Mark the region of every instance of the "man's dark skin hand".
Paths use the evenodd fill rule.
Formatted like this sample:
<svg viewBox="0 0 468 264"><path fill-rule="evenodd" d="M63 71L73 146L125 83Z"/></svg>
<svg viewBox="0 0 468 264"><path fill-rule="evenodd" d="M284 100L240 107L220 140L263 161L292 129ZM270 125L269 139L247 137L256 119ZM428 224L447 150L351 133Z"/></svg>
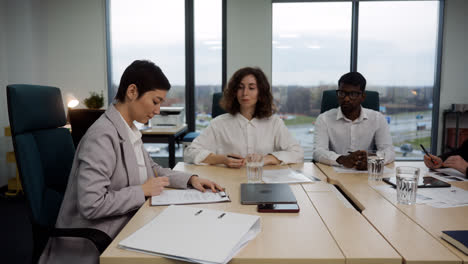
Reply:
<svg viewBox="0 0 468 264"><path fill-rule="evenodd" d="M358 170L366 170L367 168L367 152L363 150L357 150L359 151L352 152L348 155L343 155L339 157L336 161L345 167L350 168L355 168Z"/></svg>

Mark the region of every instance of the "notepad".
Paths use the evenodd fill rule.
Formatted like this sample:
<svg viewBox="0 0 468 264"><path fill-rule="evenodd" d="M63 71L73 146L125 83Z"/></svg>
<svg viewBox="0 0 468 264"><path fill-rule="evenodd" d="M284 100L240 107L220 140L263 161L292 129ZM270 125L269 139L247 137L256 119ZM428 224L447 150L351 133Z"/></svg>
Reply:
<svg viewBox="0 0 468 264"><path fill-rule="evenodd" d="M261 225L259 216L234 213L230 212L184 206L170 206L144 226L119 243L119 247L129 250L191 262L212 264L229 262L249 241L253 239L260 233Z"/></svg>
<svg viewBox="0 0 468 264"><path fill-rule="evenodd" d="M468 230L455 230L453 231L442 231L442 235L441 238L445 240L463 252L467 255L468 255Z"/></svg>
<svg viewBox="0 0 468 264"><path fill-rule="evenodd" d="M182 190L164 190L160 195L156 196L152 196L150 204L153 206L165 205L188 204L216 203L223 202L230 202L230 199L228 195L221 195L222 192L214 193L210 190L206 190L205 192L201 192L195 189L186 189Z"/></svg>

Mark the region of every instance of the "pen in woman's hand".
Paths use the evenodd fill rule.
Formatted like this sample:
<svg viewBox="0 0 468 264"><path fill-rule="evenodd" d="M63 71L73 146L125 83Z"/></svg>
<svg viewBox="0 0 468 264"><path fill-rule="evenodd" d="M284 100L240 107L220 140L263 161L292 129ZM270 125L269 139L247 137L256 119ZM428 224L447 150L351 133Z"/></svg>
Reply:
<svg viewBox="0 0 468 264"><path fill-rule="evenodd" d="M242 158L230 155L227 155L228 158L239 159L240 159Z"/></svg>

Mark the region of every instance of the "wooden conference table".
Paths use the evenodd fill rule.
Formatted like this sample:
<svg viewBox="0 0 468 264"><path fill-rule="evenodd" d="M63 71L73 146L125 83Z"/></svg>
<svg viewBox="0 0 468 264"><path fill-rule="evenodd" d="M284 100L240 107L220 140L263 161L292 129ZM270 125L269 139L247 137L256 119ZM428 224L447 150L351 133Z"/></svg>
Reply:
<svg viewBox="0 0 468 264"><path fill-rule="evenodd" d="M459 251L438 237L441 230L460 228L468 229L463 222L466 217L466 207L442 209L422 205L410 206L396 205L392 199L391 194L381 193L372 188L367 181L367 174L338 174L329 166L310 163L289 165L292 169L301 170L305 175L320 178L321 182L291 185L300 207L300 213L257 213L255 205L240 205L240 183L246 182L246 168L236 169L214 166L198 166L178 163L175 169L190 172L215 181L225 187L232 201L228 203L208 204L200 204L192 206L257 215L261 216L262 232L236 255L230 263L374 263L457 263L468 262L467 258ZM174 263L178 261L120 249L118 243L157 216L166 207L150 207L147 201L124 228L100 257L100 263ZM327 181L340 187L359 208L362 213L351 207L347 207L339 193ZM263 169L283 169L289 166L267 166Z"/></svg>

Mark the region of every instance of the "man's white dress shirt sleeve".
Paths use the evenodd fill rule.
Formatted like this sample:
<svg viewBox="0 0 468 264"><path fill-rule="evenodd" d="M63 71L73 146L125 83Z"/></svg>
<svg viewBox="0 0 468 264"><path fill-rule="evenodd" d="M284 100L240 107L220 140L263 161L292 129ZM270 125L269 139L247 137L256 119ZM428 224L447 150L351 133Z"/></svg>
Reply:
<svg viewBox="0 0 468 264"><path fill-rule="evenodd" d="M328 125L324 115L322 113L317 119L315 125L315 136L314 140L315 144L315 147L313 155L314 160L324 164L333 165L339 165L335 160L341 155L329 149L329 142L330 140L328 132Z"/></svg>

